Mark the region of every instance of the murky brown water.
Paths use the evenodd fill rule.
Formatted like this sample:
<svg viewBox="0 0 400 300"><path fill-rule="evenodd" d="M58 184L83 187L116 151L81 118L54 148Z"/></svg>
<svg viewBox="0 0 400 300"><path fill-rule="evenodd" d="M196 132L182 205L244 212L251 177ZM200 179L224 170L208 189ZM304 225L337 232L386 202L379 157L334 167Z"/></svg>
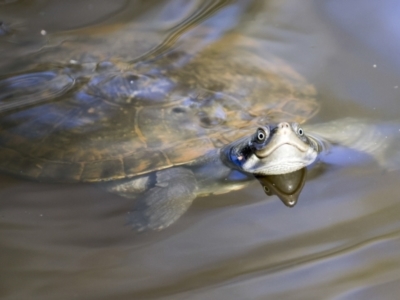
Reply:
<svg viewBox="0 0 400 300"><path fill-rule="evenodd" d="M267 198L258 184L230 194L197 199L192 207L176 224L164 231L137 235L123 222L133 204L126 200L89 185L59 185L30 182L4 176L0 177L0 297L4 299L356 299L397 299L400 292L400 219L399 172L384 170L367 156L337 148L323 159L326 163L323 172L317 176L311 172L297 205L291 209L284 207L277 197ZM393 0L375 1L291 1L239 2L235 4L197 1L189 5L184 1L17 1L0 1L0 20L10 25L13 35L0 35L1 75L17 72L24 64L9 63L30 53L43 51L73 35L82 34L106 37L110 48L125 41L117 38L128 28L146 33L141 44L125 54L135 59L148 50L159 51L154 45L163 40L172 44L177 41L165 28L182 28L179 24L197 11L206 11L211 7L211 13L195 21L216 34L198 34L196 48L218 39L231 30L261 41L258 53L267 52L284 58L316 87L322 110L312 121L325 121L343 117L367 117L377 123L398 119L400 112L399 3ZM91 50L97 54L95 45Z"/></svg>

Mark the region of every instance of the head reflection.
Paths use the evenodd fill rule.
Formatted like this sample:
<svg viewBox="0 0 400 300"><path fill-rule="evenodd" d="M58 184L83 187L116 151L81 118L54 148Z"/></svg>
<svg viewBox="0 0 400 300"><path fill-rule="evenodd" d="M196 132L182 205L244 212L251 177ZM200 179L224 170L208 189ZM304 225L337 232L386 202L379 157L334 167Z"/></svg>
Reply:
<svg viewBox="0 0 400 300"><path fill-rule="evenodd" d="M277 175L257 175L256 177L262 186L265 193L269 196L276 195L286 206L291 207L295 206L297 202L299 196L303 188L305 183L306 174L307 172L305 167L297 171L285 174Z"/></svg>

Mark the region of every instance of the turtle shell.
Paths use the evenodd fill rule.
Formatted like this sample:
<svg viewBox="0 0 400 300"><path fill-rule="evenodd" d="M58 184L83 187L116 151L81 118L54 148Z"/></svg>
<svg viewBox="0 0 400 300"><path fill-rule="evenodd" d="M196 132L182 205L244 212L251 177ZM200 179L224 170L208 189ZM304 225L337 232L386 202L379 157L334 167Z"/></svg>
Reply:
<svg viewBox="0 0 400 300"><path fill-rule="evenodd" d="M63 182L95 182L127 178L170 167L194 162L211 151L254 131L258 125L282 120L303 122L315 114L319 107L315 99L315 90L296 71L283 61L267 53L258 54L253 40L236 36L228 36L195 54L178 48L157 58L136 62L123 61L119 58L84 61L77 60L55 64L50 61L33 70L4 78L0 81L0 170L39 180ZM1 109L11 104L12 109Z"/></svg>

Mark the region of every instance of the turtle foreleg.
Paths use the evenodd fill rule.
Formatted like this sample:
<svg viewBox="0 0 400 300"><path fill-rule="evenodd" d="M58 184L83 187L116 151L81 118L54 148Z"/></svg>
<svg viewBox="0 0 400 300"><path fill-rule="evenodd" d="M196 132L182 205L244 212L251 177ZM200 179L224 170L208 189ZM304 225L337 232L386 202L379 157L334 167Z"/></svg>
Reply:
<svg viewBox="0 0 400 300"><path fill-rule="evenodd" d="M197 185L196 178L191 170L178 167L155 172L156 178L154 185L136 198L135 206L129 217L129 222L136 230L141 231L149 229L156 230L160 230L169 226L175 222L178 218L186 212L196 197Z"/></svg>

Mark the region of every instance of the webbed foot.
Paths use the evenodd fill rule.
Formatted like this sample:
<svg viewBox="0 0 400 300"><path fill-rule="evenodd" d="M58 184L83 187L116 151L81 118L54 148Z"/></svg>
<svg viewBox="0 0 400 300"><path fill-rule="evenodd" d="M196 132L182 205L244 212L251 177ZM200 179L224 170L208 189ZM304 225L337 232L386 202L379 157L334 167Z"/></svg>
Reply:
<svg viewBox="0 0 400 300"><path fill-rule="evenodd" d="M161 230L171 225L182 215L186 212L196 197L197 184L195 176L191 170L177 167L156 172L156 184L138 197L134 208L129 217L129 224L138 231L150 230Z"/></svg>

